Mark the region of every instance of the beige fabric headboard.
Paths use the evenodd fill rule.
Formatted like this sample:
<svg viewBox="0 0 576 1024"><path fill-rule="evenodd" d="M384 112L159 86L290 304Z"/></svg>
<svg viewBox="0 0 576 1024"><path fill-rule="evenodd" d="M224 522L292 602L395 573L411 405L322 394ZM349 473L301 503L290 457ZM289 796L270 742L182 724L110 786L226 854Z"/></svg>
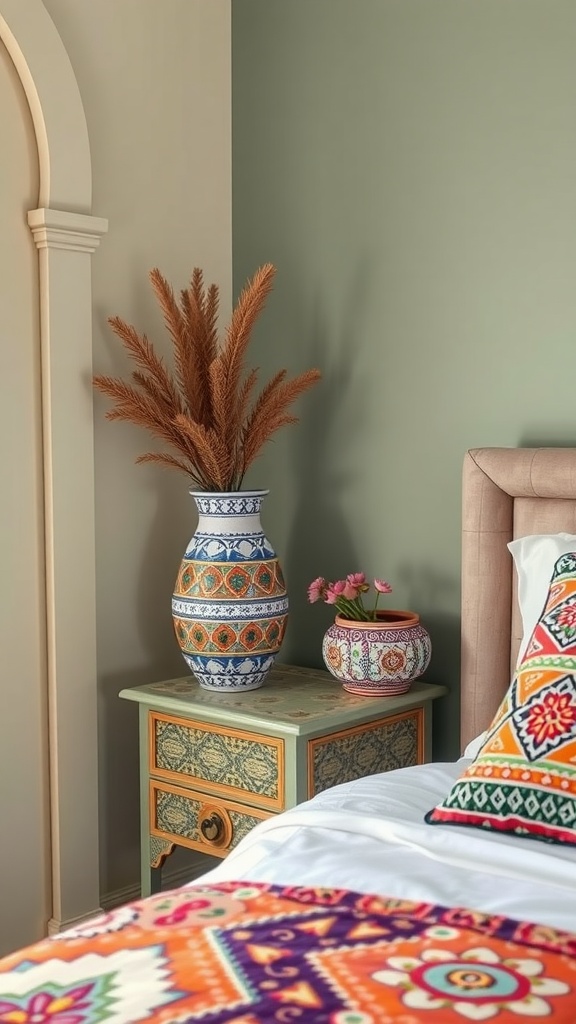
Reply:
<svg viewBox="0 0 576 1024"><path fill-rule="evenodd" d="M467 451L463 467L462 568L461 747L488 726L508 686L515 665L522 633L512 558L506 546L511 539L531 534L566 532L576 534L576 448L484 448Z"/></svg>

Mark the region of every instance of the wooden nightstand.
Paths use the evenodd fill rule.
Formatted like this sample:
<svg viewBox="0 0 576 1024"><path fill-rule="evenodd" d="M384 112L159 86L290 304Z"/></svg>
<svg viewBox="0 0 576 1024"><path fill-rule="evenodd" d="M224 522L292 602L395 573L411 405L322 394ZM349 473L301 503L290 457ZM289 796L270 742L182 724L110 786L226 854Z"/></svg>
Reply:
<svg viewBox="0 0 576 1024"><path fill-rule="evenodd" d="M202 689L192 676L122 690L120 697L140 703L140 744L142 895L160 888L160 866L177 844L222 858L261 820L282 811L331 786L360 777L429 760L431 741L431 701L448 691L442 686L416 681L406 695L386 698L357 696L347 693L338 681L325 671L282 665L275 667L262 688L244 693L219 693Z"/></svg>

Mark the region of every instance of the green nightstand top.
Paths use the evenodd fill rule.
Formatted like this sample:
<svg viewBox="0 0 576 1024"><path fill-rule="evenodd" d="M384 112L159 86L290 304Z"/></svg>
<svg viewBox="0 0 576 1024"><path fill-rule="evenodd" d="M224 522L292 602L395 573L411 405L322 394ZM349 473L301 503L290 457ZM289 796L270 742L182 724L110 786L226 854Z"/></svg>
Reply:
<svg viewBox="0 0 576 1024"><path fill-rule="evenodd" d="M275 666L261 688L243 693L222 693L201 688L192 676L154 683L122 690L119 696L157 709L215 723L230 724L231 713L236 726L269 727L272 723L279 731L303 735L318 731L319 727L361 723L384 714L394 714L448 693L447 687L416 681L407 694L393 697L367 697L350 694L326 671L280 664Z"/></svg>

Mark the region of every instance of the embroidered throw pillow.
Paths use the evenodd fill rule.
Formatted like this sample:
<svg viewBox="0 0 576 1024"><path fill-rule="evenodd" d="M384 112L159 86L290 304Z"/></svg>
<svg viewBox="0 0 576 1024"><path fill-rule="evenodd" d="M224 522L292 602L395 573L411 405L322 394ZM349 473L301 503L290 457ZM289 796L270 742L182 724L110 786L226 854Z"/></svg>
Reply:
<svg viewBox="0 0 576 1024"><path fill-rule="evenodd" d="M425 817L428 823L468 826L512 833L553 843L576 844L576 551L561 556L555 563L546 604L508 691L489 729L484 743L476 758L456 782L447 797Z"/></svg>

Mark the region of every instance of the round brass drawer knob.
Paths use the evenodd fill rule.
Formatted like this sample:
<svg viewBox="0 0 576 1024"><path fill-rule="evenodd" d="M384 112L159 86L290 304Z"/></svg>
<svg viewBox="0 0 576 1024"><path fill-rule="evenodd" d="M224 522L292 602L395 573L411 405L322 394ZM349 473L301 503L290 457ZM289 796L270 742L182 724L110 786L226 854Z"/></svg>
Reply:
<svg viewBox="0 0 576 1024"><path fill-rule="evenodd" d="M218 813L212 812L209 816L201 820L200 825L200 829L203 836L208 842L217 843L223 839L225 831L225 823Z"/></svg>

